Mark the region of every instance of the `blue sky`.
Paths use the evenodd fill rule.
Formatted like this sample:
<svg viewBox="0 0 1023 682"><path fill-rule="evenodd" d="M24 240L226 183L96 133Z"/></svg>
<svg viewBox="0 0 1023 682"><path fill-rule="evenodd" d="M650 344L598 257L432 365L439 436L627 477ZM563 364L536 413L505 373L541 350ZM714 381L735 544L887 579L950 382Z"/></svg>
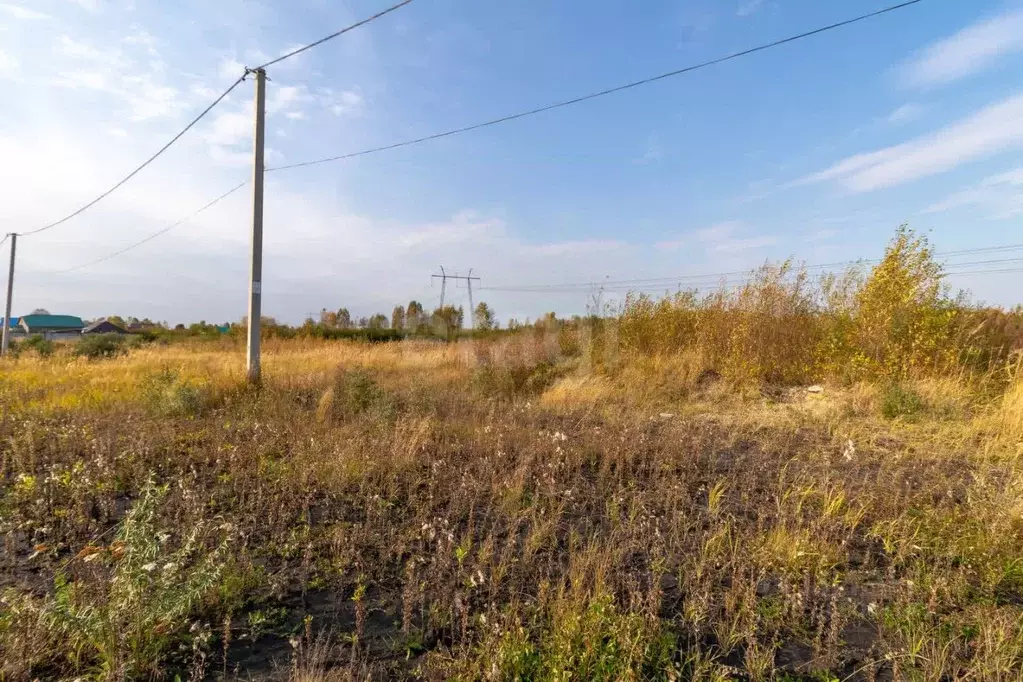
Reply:
<svg viewBox="0 0 1023 682"><path fill-rule="evenodd" d="M296 323L309 311L346 306L366 316L414 297L435 304L439 292L428 277L440 267L481 275L484 287L659 277L737 270L792 255L809 263L876 257L898 223L929 231L939 251L1022 242L1023 200L1023 4L1001 0L926 0L917 6L756 55L569 108L413 147L268 176L264 288L265 312ZM578 3L417 0L406 8L269 70L268 164L272 166L367 148L503 115L699 62L880 8L884 1L752 0L599 1ZM170 9L155 0L0 0L0 77L6 93L0 116L0 182L6 189L0 231L25 231L62 216L110 185L162 144L239 75L243 65L253 65L382 9L382 2L310 0L183 0ZM94 209L56 229L20 241L15 313L38 307L91 317L115 313L178 320L235 320L244 313L250 198L241 191L188 224L122 257L68 274L51 272L96 259L182 218L249 175L252 84L246 83L164 157ZM503 318L584 311L585 293L481 292ZM1016 304L1023 274L954 276L950 282L991 303Z"/></svg>

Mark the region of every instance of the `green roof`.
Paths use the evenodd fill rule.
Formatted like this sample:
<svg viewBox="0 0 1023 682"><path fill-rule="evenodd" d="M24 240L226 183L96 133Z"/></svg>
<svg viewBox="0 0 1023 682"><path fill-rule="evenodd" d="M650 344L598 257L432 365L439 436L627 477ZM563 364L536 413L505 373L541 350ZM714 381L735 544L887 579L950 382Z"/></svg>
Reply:
<svg viewBox="0 0 1023 682"><path fill-rule="evenodd" d="M19 322L24 323L30 330L34 328L44 329L65 330L81 330L84 326L83 321L78 317L67 315L25 315L20 318Z"/></svg>

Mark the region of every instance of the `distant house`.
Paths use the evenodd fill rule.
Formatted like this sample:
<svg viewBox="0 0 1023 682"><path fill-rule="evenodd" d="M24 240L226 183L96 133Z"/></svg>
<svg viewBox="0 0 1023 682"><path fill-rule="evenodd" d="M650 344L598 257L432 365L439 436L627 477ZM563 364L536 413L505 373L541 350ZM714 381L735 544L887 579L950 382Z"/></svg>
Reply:
<svg viewBox="0 0 1023 682"><path fill-rule="evenodd" d="M22 316L19 321L20 326L26 334L41 334L49 338L80 335L85 326L80 317L66 315L50 315L34 314Z"/></svg>
<svg viewBox="0 0 1023 682"><path fill-rule="evenodd" d="M127 334L126 330L110 321L106 317L83 328L81 332L83 335L98 334Z"/></svg>
<svg viewBox="0 0 1023 682"><path fill-rule="evenodd" d="M19 327L19 318L11 317L9 326L12 330ZM0 330L2 330L4 321L2 317L0 317Z"/></svg>

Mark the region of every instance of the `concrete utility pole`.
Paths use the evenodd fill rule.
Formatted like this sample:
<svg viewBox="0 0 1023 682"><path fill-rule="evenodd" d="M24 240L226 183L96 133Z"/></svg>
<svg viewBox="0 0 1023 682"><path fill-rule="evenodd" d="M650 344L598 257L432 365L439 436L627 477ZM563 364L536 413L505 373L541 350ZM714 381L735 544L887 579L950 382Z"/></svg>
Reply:
<svg viewBox="0 0 1023 682"><path fill-rule="evenodd" d="M12 305L13 286L14 276L17 234L11 233L11 238L9 274L7 287L5 313L3 324L2 337L2 342L0 342L0 356L6 355L9 347L10 335L10 324Z"/></svg>
<svg viewBox="0 0 1023 682"><path fill-rule="evenodd" d="M258 68L254 73L256 77L253 188L253 225L251 249L251 266L249 290L247 354L247 375L250 383L259 383L261 376L260 341L261 325L262 251L263 231L264 175L264 167L266 71Z"/></svg>

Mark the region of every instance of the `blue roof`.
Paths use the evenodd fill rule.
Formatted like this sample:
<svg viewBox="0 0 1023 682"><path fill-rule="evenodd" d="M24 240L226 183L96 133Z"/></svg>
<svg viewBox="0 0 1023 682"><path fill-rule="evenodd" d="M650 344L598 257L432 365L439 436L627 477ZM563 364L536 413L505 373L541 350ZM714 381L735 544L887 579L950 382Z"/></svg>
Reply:
<svg viewBox="0 0 1023 682"><path fill-rule="evenodd" d="M17 317L13 317L12 315L10 325L11 326L13 327L18 325L19 323L19 318ZM3 320L2 316L1 318L0 316L0 328L2 328Z"/></svg>

